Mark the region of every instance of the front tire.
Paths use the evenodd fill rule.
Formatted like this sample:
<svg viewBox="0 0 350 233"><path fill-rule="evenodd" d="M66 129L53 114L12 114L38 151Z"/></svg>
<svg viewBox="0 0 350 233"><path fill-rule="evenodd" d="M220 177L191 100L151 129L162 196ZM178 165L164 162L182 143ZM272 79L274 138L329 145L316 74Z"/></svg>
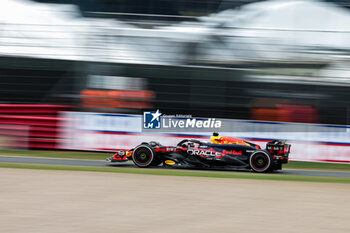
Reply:
<svg viewBox="0 0 350 233"><path fill-rule="evenodd" d="M258 150L251 154L251 155L249 159L249 164L253 171L261 173L270 171L272 167L272 156L266 151L262 150Z"/></svg>
<svg viewBox="0 0 350 233"><path fill-rule="evenodd" d="M155 154L152 148L149 146L145 144L144 144L137 146L133 151L132 155L132 159L136 166L137 165L138 167L145 168L150 166L154 163L155 159Z"/></svg>

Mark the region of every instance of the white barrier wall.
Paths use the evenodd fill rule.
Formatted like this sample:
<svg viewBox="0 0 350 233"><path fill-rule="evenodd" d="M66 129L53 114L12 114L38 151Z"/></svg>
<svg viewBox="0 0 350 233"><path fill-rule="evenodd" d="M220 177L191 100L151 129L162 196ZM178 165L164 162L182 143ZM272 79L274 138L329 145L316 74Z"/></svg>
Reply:
<svg viewBox="0 0 350 233"><path fill-rule="evenodd" d="M64 128L62 135L63 140L60 146L63 149L105 151L114 151L118 149L130 149L143 142L153 141L157 141L164 145L175 145L184 138L193 138L208 141L212 132L170 133L157 133L141 132L142 122L142 117L138 115L108 114L100 113L72 112L64 112L64 118L69 120L64 122L63 126ZM240 126L240 132L219 132L223 136L232 136L248 140L258 144L264 148L267 141L275 139L280 139L287 140L292 146L290 159L300 161L317 161L350 163L350 135L348 126L341 126L292 123L248 121L236 120L225 120L230 122L234 125ZM306 131L302 132L280 132L285 127L293 128L296 124L299 127L305 127ZM313 130L317 126L318 132ZM246 126L249 132L244 131ZM307 131L311 129L313 132Z"/></svg>

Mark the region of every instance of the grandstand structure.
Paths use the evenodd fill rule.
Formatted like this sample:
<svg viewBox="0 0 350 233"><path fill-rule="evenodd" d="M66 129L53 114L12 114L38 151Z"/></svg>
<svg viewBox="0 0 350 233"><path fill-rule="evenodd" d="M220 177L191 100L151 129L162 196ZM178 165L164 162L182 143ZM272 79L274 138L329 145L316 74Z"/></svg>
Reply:
<svg viewBox="0 0 350 233"><path fill-rule="evenodd" d="M0 102L4 104L60 104L69 105L81 110L141 114L144 108L161 109L164 114L189 114L194 116L239 119L278 120L340 124L347 124L350 94L348 90L350 84L347 73L348 50L336 47L332 48L304 46L277 41L253 40L262 33L284 35L304 33L310 35L314 33L333 36L346 35L342 39L350 35L348 31L333 32L318 30L282 30L260 29L258 34L243 36L234 33L252 31L223 23L220 18L209 21L210 17L197 18L193 16L206 15L224 8L224 2L238 3L236 7L253 1L199 1L172 1L165 7L155 1L96 1L92 0L70 1L56 1L40 0L40 2L63 3L75 3L83 12L82 16L75 12L71 15L64 11L72 11L73 7L65 8L55 5L45 7L49 22L59 20L47 25L34 21L36 14L39 21L43 15L32 12L33 25L25 19L19 23L2 23L0 38L2 43L0 61ZM139 89L131 92L128 83L136 81L141 83ZM336 70L342 78L334 78L332 70ZM283 58L278 57L268 57L272 55L289 55ZM173 8L174 12L155 10ZM61 12L54 12L55 7L60 7ZM100 83L109 80L114 85ZM346 15L348 11L341 8L341 13ZM339 40L324 40L328 43ZM13 14L18 19L20 14ZM104 108L95 107L103 104ZM113 7L107 4L113 2ZM162 4L169 2L162 0ZM116 100L107 98L120 98Z"/></svg>
<svg viewBox="0 0 350 233"><path fill-rule="evenodd" d="M175 0L135 0L131 1L127 0L116 0L112 1L108 0L35 0L39 2L51 3L74 4L80 7L81 11L90 16L105 17L118 17L118 14L112 14L115 13L150 14L170 15L189 16L202 16L228 9L232 9L250 3L262 1L263 0ZM350 7L350 1L346 0L324 0L327 2L331 2L346 7Z"/></svg>

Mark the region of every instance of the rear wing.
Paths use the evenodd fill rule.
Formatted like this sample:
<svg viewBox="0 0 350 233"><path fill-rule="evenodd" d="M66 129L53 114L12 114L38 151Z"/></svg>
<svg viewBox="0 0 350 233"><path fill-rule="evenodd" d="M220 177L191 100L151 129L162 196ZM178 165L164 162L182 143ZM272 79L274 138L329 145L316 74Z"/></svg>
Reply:
<svg viewBox="0 0 350 233"><path fill-rule="evenodd" d="M286 140L275 140L268 142L266 145L266 150L268 150L269 151L271 155L289 155L291 147L291 145L286 143Z"/></svg>

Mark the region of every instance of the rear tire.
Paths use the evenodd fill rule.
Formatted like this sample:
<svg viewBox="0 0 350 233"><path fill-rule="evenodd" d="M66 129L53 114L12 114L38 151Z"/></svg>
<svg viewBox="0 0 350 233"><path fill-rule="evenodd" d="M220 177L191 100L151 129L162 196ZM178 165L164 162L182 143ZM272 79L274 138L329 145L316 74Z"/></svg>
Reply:
<svg viewBox="0 0 350 233"><path fill-rule="evenodd" d="M280 163L276 164L274 164L271 169L273 171L278 170L282 170L282 164Z"/></svg>
<svg viewBox="0 0 350 233"><path fill-rule="evenodd" d="M136 166L137 165L138 167L145 168L151 166L155 161L155 154L152 148L149 146L145 144L144 144L137 146L133 151L132 155L132 159Z"/></svg>
<svg viewBox="0 0 350 233"><path fill-rule="evenodd" d="M258 150L251 154L251 155L249 159L249 164L253 171L261 173L265 172L269 172L272 168L272 156L266 151L262 150Z"/></svg>

